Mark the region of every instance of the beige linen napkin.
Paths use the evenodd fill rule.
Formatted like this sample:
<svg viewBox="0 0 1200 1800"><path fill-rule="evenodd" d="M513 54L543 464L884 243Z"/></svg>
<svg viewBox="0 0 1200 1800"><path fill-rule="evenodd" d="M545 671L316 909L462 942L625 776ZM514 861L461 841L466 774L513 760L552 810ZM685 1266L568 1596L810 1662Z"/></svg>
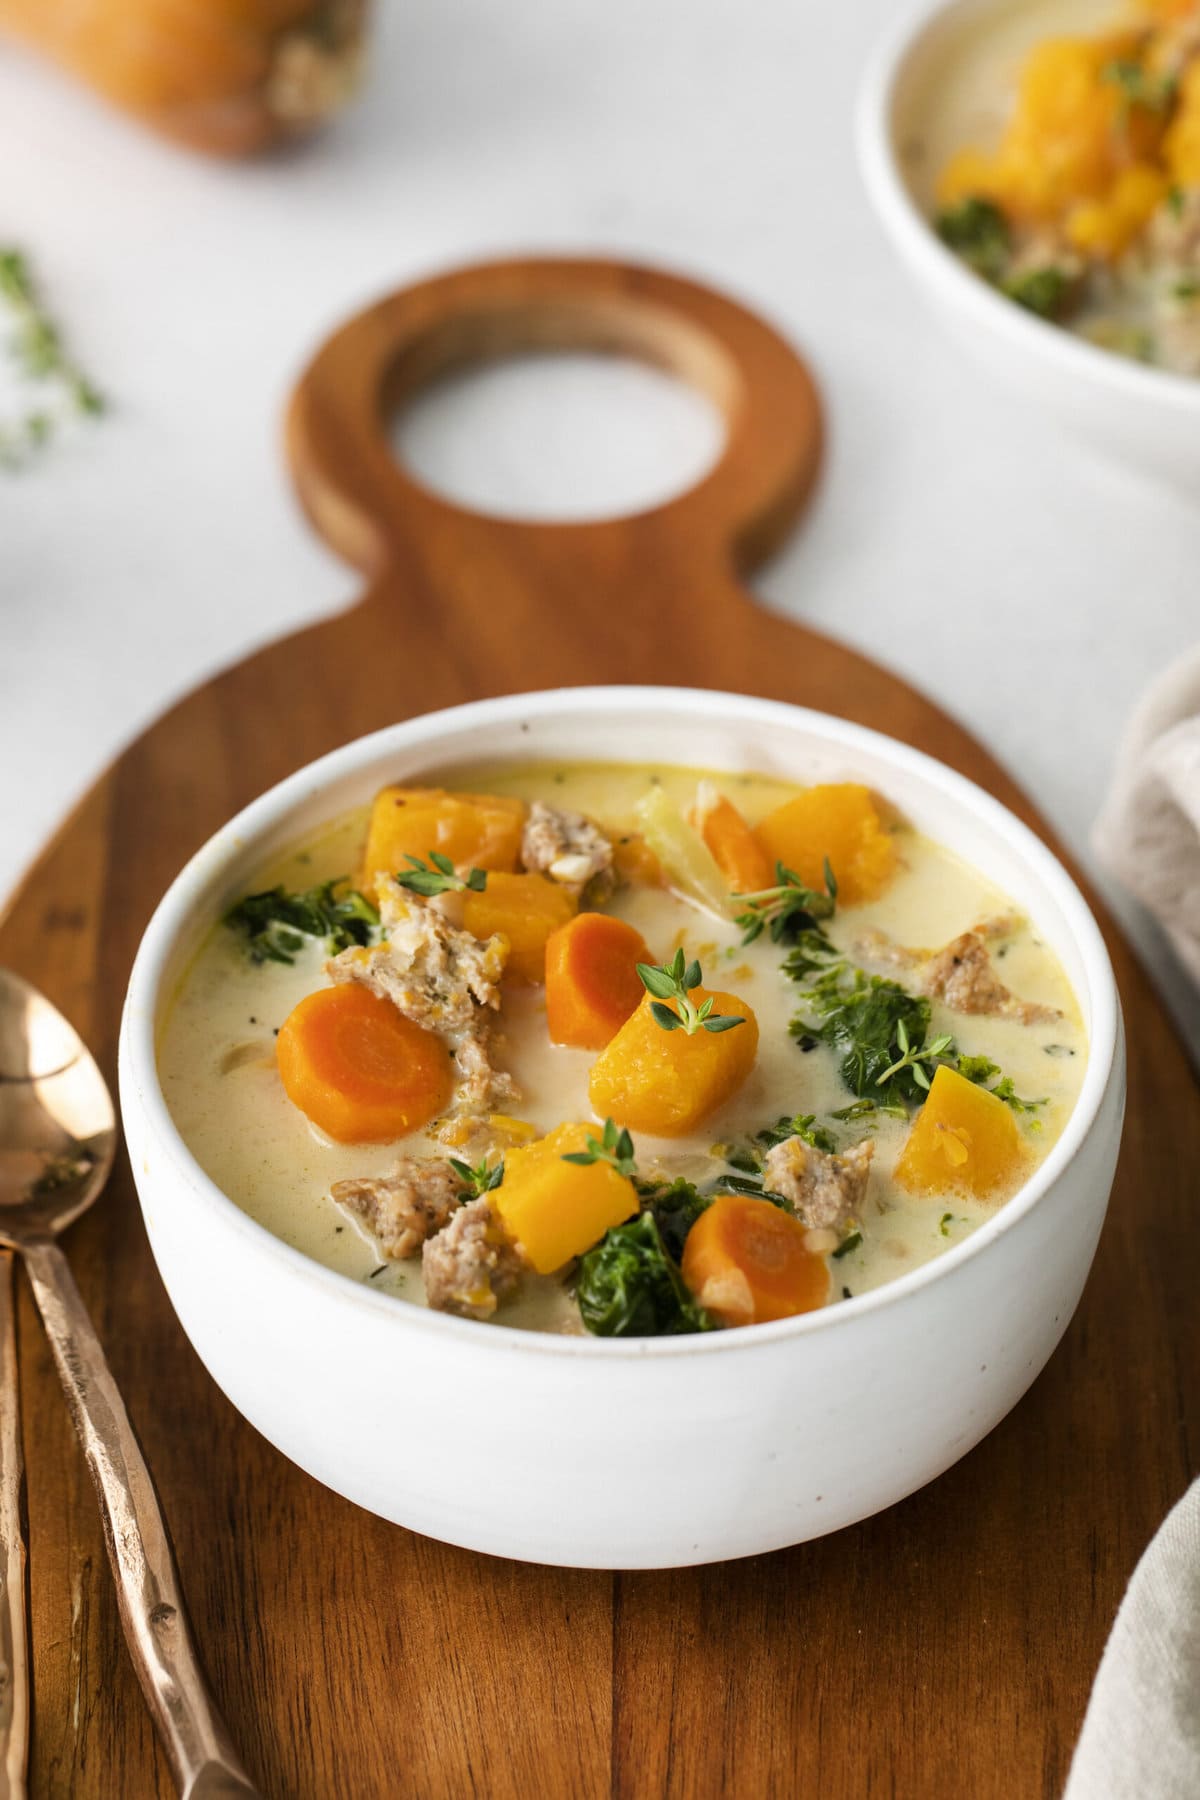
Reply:
<svg viewBox="0 0 1200 1800"><path fill-rule="evenodd" d="M1196 1800L1200 1793L1200 1484L1195 1483L1168 1516L1136 1568L1103 1656L1064 1794L1064 1800Z"/></svg>
<svg viewBox="0 0 1200 1800"><path fill-rule="evenodd" d="M1096 1678L1063 1800L1197 1800L1200 1795L1200 1482L1195 1483L1173 1509L1140 1560L1120 1608ZM1132 718L1118 752L1116 775L1092 837L1102 863L1160 920L1182 964L1200 988L1200 648L1184 657L1154 684Z"/></svg>
<svg viewBox="0 0 1200 1800"><path fill-rule="evenodd" d="M1200 986L1200 647L1173 665L1150 689L1130 721L1118 751L1114 780L1093 832L1095 850L1109 871L1156 915L1193 980Z"/></svg>

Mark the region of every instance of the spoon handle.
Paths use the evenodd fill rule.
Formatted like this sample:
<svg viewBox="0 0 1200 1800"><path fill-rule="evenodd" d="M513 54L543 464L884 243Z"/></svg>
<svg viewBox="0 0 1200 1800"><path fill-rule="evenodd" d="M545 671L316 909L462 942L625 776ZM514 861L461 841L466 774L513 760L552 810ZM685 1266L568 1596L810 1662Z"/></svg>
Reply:
<svg viewBox="0 0 1200 1800"><path fill-rule="evenodd" d="M0 1251L0 1590L0 1800L24 1800L26 1791L29 1721L29 1675L27 1603L27 1542L14 1302L13 1259L9 1251Z"/></svg>
<svg viewBox="0 0 1200 1800"><path fill-rule="evenodd" d="M192 1637L170 1537L150 1473L125 1406L64 1255L53 1241L39 1239L21 1244L26 1269L98 1494L125 1635L143 1691L161 1736L180 1792L188 1800L256 1796L209 1694Z"/></svg>

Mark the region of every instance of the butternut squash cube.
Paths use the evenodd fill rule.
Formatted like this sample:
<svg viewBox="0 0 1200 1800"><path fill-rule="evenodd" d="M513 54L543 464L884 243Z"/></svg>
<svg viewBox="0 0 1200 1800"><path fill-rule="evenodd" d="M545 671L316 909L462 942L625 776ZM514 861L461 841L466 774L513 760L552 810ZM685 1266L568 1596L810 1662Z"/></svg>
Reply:
<svg viewBox="0 0 1200 1800"><path fill-rule="evenodd" d="M737 1091L754 1066L759 1036L756 1017L746 1003L733 994L696 987L688 997L697 1005L712 997L715 1013L741 1017L745 1023L721 1032L665 1030L653 1019L649 994L602 1051L592 1067L588 1096L599 1117L611 1117L618 1125L668 1138L688 1133Z"/></svg>
<svg viewBox="0 0 1200 1800"><path fill-rule="evenodd" d="M997 1097L944 1064L936 1070L928 1096L911 1130L895 1166L896 1182L913 1192L936 1195L957 1191L983 1199L1014 1187L1026 1160L1019 1130L1010 1108Z"/></svg>
<svg viewBox="0 0 1200 1800"><path fill-rule="evenodd" d="M608 1229L629 1219L638 1209L638 1197L633 1183L604 1161L582 1166L564 1161L564 1155L585 1151L589 1135L599 1139L598 1126L567 1122L526 1148L506 1152L503 1181L489 1196L508 1233L519 1243L532 1266L539 1274L550 1274L593 1246Z"/></svg>
<svg viewBox="0 0 1200 1800"><path fill-rule="evenodd" d="M630 832L618 837L613 846L613 866L620 881L625 884L658 887L665 883L661 861L640 833Z"/></svg>
<svg viewBox="0 0 1200 1800"><path fill-rule="evenodd" d="M427 861L432 850L447 856L455 864L510 872L517 867L525 810L524 802L512 797L453 793L441 788L410 788L394 785L383 788L373 802L360 886L367 895L375 894L375 879L380 873L393 874L406 866L405 857L412 855Z"/></svg>
<svg viewBox="0 0 1200 1800"><path fill-rule="evenodd" d="M489 873L486 888L481 892L468 891L464 896L463 922L465 929L481 940L501 932L510 944L506 974L531 985L545 981L545 946L550 935L576 915L577 901L573 894L541 874L519 874L500 871Z"/></svg>
<svg viewBox="0 0 1200 1800"><path fill-rule="evenodd" d="M827 857L837 881L839 902L852 905L877 898L892 877L898 861L893 839L884 829L870 789L859 783L836 783L809 787L770 813L757 827L756 835L773 868L778 861L796 873L805 885L817 891L824 887L824 862Z"/></svg>

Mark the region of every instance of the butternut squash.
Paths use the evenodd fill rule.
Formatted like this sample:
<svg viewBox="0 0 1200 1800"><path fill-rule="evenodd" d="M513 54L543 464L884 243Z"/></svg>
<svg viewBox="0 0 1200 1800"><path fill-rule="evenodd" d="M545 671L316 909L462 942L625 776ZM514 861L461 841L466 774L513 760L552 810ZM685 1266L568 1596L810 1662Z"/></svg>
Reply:
<svg viewBox="0 0 1200 1800"><path fill-rule="evenodd" d="M312 130L339 109L356 87L362 64L366 0L0 0L0 30L29 43L124 111L166 135L199 150L230 156L248 154Z"/></svg>
<svg viewBox="0 0 1200 1800"><path fill-rule="evenodd" d="M1108 259L1119 255L1162 200L1168 181L1156 165L1166 119L1165 109L1135 102L1112 73L1117 69L1144 70L1153 82L1152 47L1136 28L1094 37L1051 38L1034 45L1022 67L1015 106L995 154L968 147L949 159L938 184L939 201L945 206L976 195L994 200L1014 219L1029 224L1062 224L1071 243L1087 255Z"/></svg>
<svg viewBox="0 0 1200 1800"><path fill-rule="evenodd" d="M578 903L572 894L540 873L489 873L486 888L480 892L469 891L464 895L463 918L464 928L482 940L500 932L508 939L509 947L506 975L532 985L545 980L546 943L550 935L575 917Z"/></svg>
<svg viewBox="0 0 1200 1800"><path fill-rule="evenodd" d="M624 884L656 887L663 885L664 877L660 860L640 833L630 832L619 837L613 845L613 866L620 882Z"/></svg>
<svg viewBox="0 0 1200 1800"><path fill-rule="evenodd" d="M1200 184L1200 59L1189 64L1181 79L1177 112L1165 135L1163 147L1167 173L1173 182L1184 187Z"/></svg>
<svg viewBox="0 0 1200 1800"><path fill-rule="evenodd" d="M937 1068L927 1097L902 1149L895 1168L895 1180L909 1191L936 1195L959 1191L983 1200L1015 1186L1026 1159L1018 1127L1010 1109L1002 1100L943 1064Z"/></svg>
<svg viewBox="0 0 1200 1800"><path fill-rule="evenodd" d="M758 1042L758 1023L751 1009L735 995L696 987L688 997L697 1005L712 997L715 1013L742 1017L744 1024L722 1032L665 1030L654 1020L649 993L600 1054L593 1066L589 1084L589 1099L600 1117L611 1117L618 1125L670 1138L688 1133L738 1090L754 1065Z"/></svg>
<svg viewBox="0 0 1200 1800"><path fill-rule="evenodd" d="M825 885L824 865L827 858L837 881L839 903L853 905L877 898L893 875L898 861L893 839L885 829L870 789L859 783L835 783L809 787L770 813L758 826L755 834L773 869L777 861L796 873L805 886L820 891Z"/></svg>
<svg viewBox="0 0 1200 1800"><path fill-rule="evenodd" d="M602 1160L584 1166L563 1161L564 1156L585 1152L589 1135L599 1140L599 1126L567 1122L530 1146L506 1153L502 1183L489 1196L509 1235L518 1242L536 1272L549 1274L592 1247L609 1228L630 1218L638 1210L638 1197L632 1181Z"/></svg>
<svg viewBox="0 0 1200 1800"><path fill-rule="evenodd" d="M474 866L490 871L513 871L517 866L525 809L522 801L504 796L484 796L450 792L441 788L408 788L396 784L382 789L373 802L360 886L365 894L374 895L376 876L403 869L408 855L427 860L431 850L447 856L455 865Z"/></svg>

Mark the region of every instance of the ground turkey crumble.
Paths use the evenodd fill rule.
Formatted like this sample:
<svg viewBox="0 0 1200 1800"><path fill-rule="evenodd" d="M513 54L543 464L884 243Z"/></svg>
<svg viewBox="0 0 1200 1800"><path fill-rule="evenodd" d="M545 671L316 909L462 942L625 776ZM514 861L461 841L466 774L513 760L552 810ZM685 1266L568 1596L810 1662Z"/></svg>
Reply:
<svg viewBox="0 0 1200 1800"><path fill-rule="evenodd" d="M569 810L551 808L538 800L531 804L522 835L521 860L526 871L543 873L556 882L576 893L591 883L593 896L598 898L611 889L613 882L613 845L597 825L583 814Z"/></svg>
<svg viewBox="0 0 1200 1800"><path fill-rule="evenodd" d="M855 947L870 960L895 967L919 970L918 991L942 1001L948 1009L964 1014L1005 1017L1027 1025L1060 1018L1057 1009L1015 997L996 974L986 940L1010 934L1016 922L1006 917L982 922L936 952L909 949L894 943L882 932L867 933Z"/></svg>
<svg viewBox="0 0 1200 1800"><path fill-rule="evenodd" d="M381 1176L353 1178L335 1182L330 1190L333 1199L357 1217L372 1235L384 1260L400 1260L412 1257L424 1242L444 1228L457 1208L464 1184L445 1158L402 1157Z"/></svg>
<svg viewBox="0 0 1200 1800"><path fill-rule="evenodd" d="M444 1040L456 1060L455 1108L464 1113L478 1113L512 1104L521 1096L511 1076L494 1068L490 1056L491 1013L501 1004L499 984L507 956L507 941L497 934L481 942L454 921L450 908L411 897L390 877L377 885L384 941L374 947L352 947L326 961L326 971L335 982L357 982L396 1006L402 1014Z"/></svg>
<svg viewBox="0 0 1200 1800"><path fill-rule="evenodd" d="M850 1147L840 1154L826 1153L806 1143L798 1136L791 1136L768 1150L764 1167L764 1187L788 1200L801 1222L811 1229L839 1227L861 1211L874 1152L874 1142L870 1140Z"/></svg>
<svg viewBox="0 0 1200 1800"><path fill-rule="evenodd" d="M444 1229L424 1243L422 1269L427 1303L431 1309L446 1311L465 1317L487 1319L493 1315L500 1300L510 1295L519 1281L524 1262L500 1225L486 1196L481 1196L458 1209Z"/></svg>

